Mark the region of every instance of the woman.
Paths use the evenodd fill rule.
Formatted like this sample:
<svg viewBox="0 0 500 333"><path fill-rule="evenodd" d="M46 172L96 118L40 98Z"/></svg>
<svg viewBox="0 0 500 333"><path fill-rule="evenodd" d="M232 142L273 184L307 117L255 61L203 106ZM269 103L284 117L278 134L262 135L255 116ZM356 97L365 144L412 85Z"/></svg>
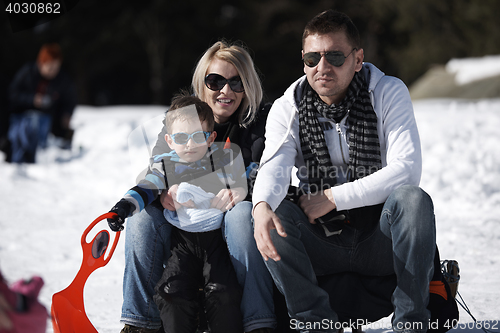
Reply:
<svg viewBox="0 0 500 333"><path fill-rule="evenodd" d="M245 166L250 168L259 162L264 146L264 130L268 107L261 107L262 93L261 84L250 56L244 48L219 41L207 50L197 64L192 80L194 93L211 106L216 121L215 128L217 135L216 140L240 146ZM163 264L170 255L170 225L163 216L163 208L175 211L173 199L168 192L163 191L160 202L154 203L128 221L125 244L125 267L123 291L124 300L121 321L126 324L121 333L136 332L156 332L161 325L159 313L153 300L154 288L163 273ZM249 200L227 190L221 190L212 201L212 206L226 211L223 227L225 237L238 280L243 289L242 307L244 332L270 332L276 325L273 301L273 283L255 243L251 218L252 204ZM153 155L159 150L165 150L159 145L166 140L159 140L153 151ZM166 132L164 127L158 138L163 138ZM250 180L249 193L251 193L252 180Z"/></svg>

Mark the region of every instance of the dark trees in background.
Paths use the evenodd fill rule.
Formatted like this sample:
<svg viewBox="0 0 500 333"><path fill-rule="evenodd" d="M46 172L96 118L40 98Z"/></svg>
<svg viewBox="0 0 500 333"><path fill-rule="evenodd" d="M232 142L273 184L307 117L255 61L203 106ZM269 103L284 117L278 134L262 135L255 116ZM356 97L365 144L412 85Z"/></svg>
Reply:
<svg viewBox="0 0 500 333"><path fill-rule="evenodd" d="M500 0L360 0L343 1L327 0L235 0L190 1L154 0L137 1L127 0L80 0L72 10L47 24L12 34L4 12L0 13L0 72L10 79L24 62L34 60L41 44L54 40L61 44L65 53L65 66L77 83L80 104L101 105L130 104L168 104L172 96L182 88L189 88L193 68L204 50L220 38L232 41L242 41L249 48L262 77L267 99L272 100L280 96L287 87L304 72L300 57L302 29L308 20L323 9L332 8L346 12L356 23L362 36L366 61L372 62L388 74L398 76L409 85L434 64L443 64L452 58L500 54L500 25L496 16L500 11Z"/></svg>

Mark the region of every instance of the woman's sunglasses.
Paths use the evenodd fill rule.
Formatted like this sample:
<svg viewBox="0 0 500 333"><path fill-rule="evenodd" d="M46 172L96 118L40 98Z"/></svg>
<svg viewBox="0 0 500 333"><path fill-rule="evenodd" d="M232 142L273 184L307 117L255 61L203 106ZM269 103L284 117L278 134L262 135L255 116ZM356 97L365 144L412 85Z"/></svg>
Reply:
<svg viewBox="0 0 500 333"><path fill-rule="evenodd" d="M317 66L323 55L328 63L336 67L341 67L344 63L346 58L350 56L357 48L353 48L350 53L346 57L341 51L326 52L322 54L318 52L309 52L304 54L303 59L305 65L309 67L313 67Z"/></svg>
<svg viewBox="0 0 500 333"><path fill-rule="evenodd" d="M201 144L206 142L210 136L212 132L200 131L196 131L195 133L189 134L183 132L179 132L174 134L170 134L170 136L176 144L181 145L185 145L192 138L195 143L197 144Z"/></svg>
<svg viewBox="0 0 500 333"><path fill-rule="evenodd" d="M240 76L235 76L231 78L227 79L219 74L212 73L205 76L205 84L210 90L217 91L222 90L227 83L234 92L239 93L244 92L243 84Z"/></svg>

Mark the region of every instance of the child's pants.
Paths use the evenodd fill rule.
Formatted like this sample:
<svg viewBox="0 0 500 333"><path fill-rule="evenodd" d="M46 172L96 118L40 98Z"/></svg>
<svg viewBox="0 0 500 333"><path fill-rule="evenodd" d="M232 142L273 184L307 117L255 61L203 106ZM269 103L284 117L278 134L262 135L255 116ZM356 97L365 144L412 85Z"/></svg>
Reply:
<svg viewBox="0 0 500 333"><path fill-rule="evenodd" d="M158 283L156 289L157 293L154 298L159 309L165 333L195 333L198 325L199 312L205 310L211 333L220 333L243 332L242 317L240 309L241 297L241 290L236 277L222 233L221 229L207 232L191 233L173 227L171 239L172 243L172 252L162 277ZM204 296L200 302L200 290L202 290Z"/></svg>

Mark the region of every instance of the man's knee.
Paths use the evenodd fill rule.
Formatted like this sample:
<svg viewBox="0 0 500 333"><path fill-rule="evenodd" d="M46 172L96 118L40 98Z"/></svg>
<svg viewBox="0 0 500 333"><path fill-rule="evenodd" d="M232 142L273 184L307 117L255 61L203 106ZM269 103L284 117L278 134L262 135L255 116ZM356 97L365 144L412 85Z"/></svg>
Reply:
<svg viewBox="0 0 500 333"><path fill-rule="evenodd" d="M389 197L386 202L386 206L384 206L384 210L388 209L390 212L389 224L394 226L397 221L404 221L404 223L396 223L401 227L408 232L418 234L431 236L434 232L435 227L434 210L432 200L429 195L418 186L404 185L395 190Z"/></svg>
<svg viewBox="0 0 500 333"><path fill-rule="evenodd" d="M392 192L390 196L391 199L396 201L399 203L407 203L419 205L428 205L432 208L432 201L429 195L423 190L420 187L412 185L403 185Z"/></svg>

